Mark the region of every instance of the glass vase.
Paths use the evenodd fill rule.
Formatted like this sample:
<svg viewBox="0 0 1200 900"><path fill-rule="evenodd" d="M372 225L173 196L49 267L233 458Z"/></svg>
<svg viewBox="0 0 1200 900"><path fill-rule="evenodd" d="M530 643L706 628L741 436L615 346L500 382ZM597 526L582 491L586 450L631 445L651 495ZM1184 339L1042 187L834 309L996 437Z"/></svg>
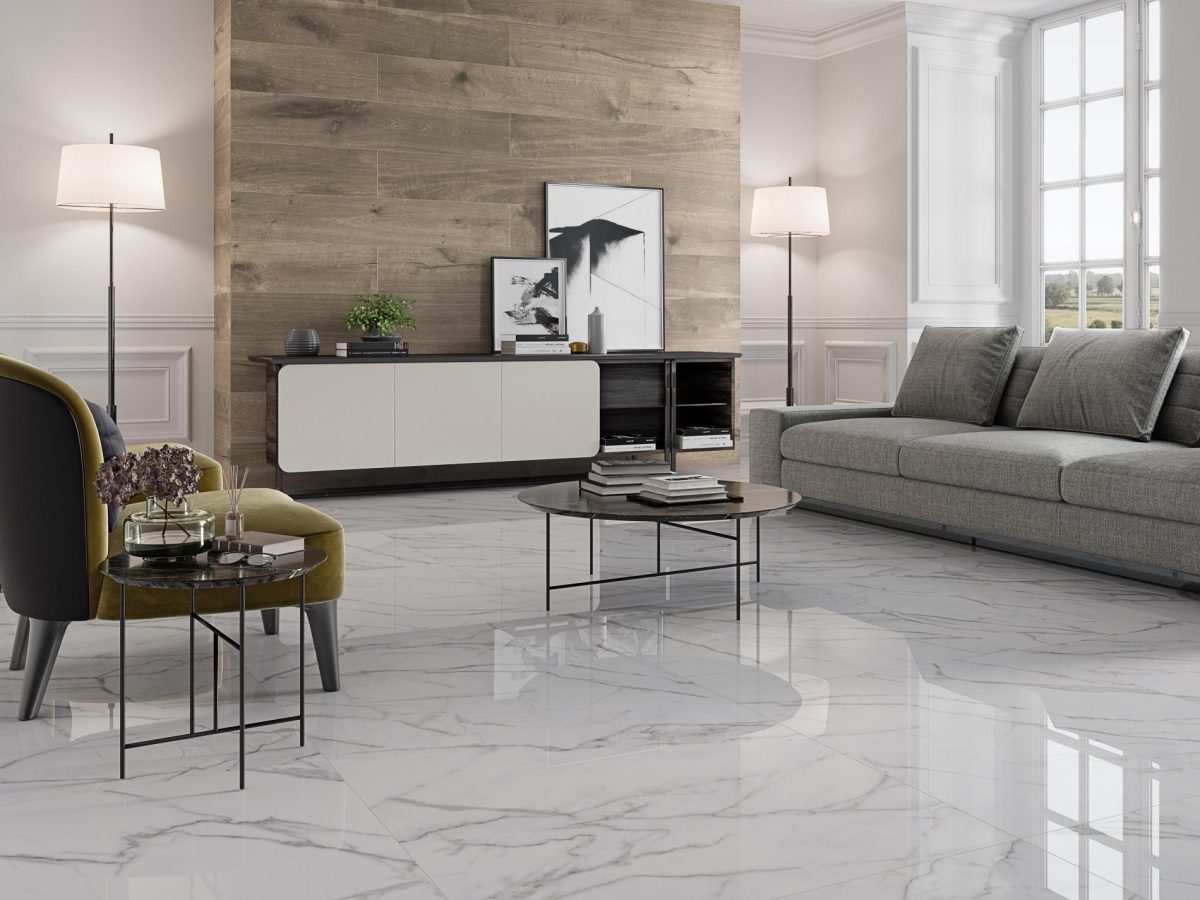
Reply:
<svg viewBox="0 0 1200 900"><path fill-rule="evenodd" d="M227 512L224 517L224 537L233 540L241 540L245 531L245 522L244 513L240 512Z"/></svg>
<svg viewBox="0 0 1200 900"><path fill-rule="evenodd" d="M127 518L124 525L124 547L128 554L141 557L168 560L189 559L211 548L215 533L215 517L207 511L192 509L187 497L180 504L148 498L145 511L134 513Z"/></svg>

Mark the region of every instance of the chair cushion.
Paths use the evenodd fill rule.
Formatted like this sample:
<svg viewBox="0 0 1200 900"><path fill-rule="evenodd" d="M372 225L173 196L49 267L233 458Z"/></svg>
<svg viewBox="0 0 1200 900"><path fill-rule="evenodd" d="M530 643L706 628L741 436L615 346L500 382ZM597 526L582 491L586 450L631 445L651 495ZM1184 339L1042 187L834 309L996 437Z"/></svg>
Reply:
<svg viewBox="0 0 1200 900"><path fill-rule="evenodd" d="M239 504L246 517L246 529L305 537L305 547L325 550L328 560L306 577L306 603L316 603L336 600L342 594L344 579L344 543L342 525L327 514L302 504L275 490L246 488ZM186 615L189 607L188 592L181 590L157 590L130 587L127 591L127 618L134 619ZM291 581L247 587L247 610L298 605L298 584ZM236 612L239 607L238 593L234 588L197 591L198 610L203 613ZM228 496L224 491L196 493L192 499L193 507L211 512L220 523L228 509ZM105 579L100 597L99 618L119 619L119 586ZM110 536L109 553L122 553L122 528L116 528ZM130 505L123 511L121 520L143 507Z"/></svg>
<svg viewBox="0 0 1200 900"><path fill-rule="evenodd" d="M1067 466L1062 475L1062 497L1072 505L1200 524L1200 449L1155 441L1142 446L1144 451L1085 459Z"/></svg>
<svg viewBox="0 0 1200 900"><path fill-rule="evenodd" d="M1022 331L1020 327L927 327L922 332L895 400L892 416L944 419L982 425L992 424L1019 347Z"/></svg>
<svg viewBox="0 0 1200 900"><path fill-rule="evenodd" d="M1108 331L1056 329L1018 417L1018 427L1064 430L1129 437L1148 442L1186 344L1188 332L1180 327L1157 330Z"/></svg>
<svg viewBox="0 0 1200 900"><path fill-rule="evenodd" d="M1185 349L1167 394L1153 433L1154 439L1177 442L1192 447L1200 447L1200 349Z"/></svg>
<svg viewBox="0 0 1200 900"><path fill-rule="evenodd" d="M1070 463L1107 454L1128 454L1136 448L1149 446L1110 436L1043 431L1022 431L995 426L981 433L932 437L913 442L900 450L899 470L904 477L927 482L963 487L1052 501L1063 500L1060 484L1062 469Z"/></svg>
<svg viewBox="0 0 1200 900"><path fill-rule="evenodd" d="M100 440L103 459L107 461L121 455L126 452L126 446L122 433L115 422L102 407L91 401L85 401L96 425ZM120 510L115 507L108 507L108 525L110 532L120 516Z"/></svg>
<svg viewBox="0 0 1200 900"><path fill-rule="evenodd" d="M1018 352L998 409L994 424L1011 427L1016 427L1020 411L1045 354L1045 347L1021 347Z"/></svg>
<svg viewBox="0 0 1200 900"><path fill-rule="evenodd" d="M881 417L808 423L794 426L783 433L780 443L782 456L791 460L896 476L900 475L899 460L901 447L916 440L932 436L957 434L987 430L982 426L934 419Z"/></svg>

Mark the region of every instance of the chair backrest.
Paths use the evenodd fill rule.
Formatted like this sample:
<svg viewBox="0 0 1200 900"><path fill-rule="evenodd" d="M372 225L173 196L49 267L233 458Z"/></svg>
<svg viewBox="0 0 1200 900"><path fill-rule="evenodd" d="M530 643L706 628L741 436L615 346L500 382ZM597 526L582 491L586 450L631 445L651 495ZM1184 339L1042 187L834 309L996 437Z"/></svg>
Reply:
<svg viewBox="0 0 1200 900"><path fill-rule="evenodd" d="M92 480L103 458L98 431L85 402L67 383L44 370L0 354L0 580L7 603L18 614L54 622L89 619L96 615L101 583L98 568L108 551L107 517Z"/></svg>

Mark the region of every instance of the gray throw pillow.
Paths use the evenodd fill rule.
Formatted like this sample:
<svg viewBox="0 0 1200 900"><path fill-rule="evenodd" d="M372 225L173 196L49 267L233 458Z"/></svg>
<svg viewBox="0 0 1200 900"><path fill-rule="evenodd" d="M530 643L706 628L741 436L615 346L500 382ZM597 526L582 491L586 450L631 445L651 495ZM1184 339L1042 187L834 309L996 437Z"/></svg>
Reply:
<svg viewBox="0 0 1200 900"><path fill-rule="evenodd" d="M1154 439L1181 443L1193 447L1200 447L1200 349L1185 349L1167 394L1153 433Z"/></svg>
<svg viewBox="0 0 1200 900"><path fill-rule="evenodd" d="M94 420L100 437L103 459L107 461L126 452L126 444L118 426L103 408L91 401L85 401ZM109 506L108 511L108 524L110 532L114 526L121 512L119 508Z"/></svg>
<svg viewBox="0 0 1200 900"><path fill-rule="evenodd" d="M897 395L892 412L893 416L932 418L986 425L992 424L1019 348L1022 332L1020 327L927 327L923 331Z"/></svg>
<svg viewBox="0 0 1200 900"><path fill-rule="evenodd" d="M1125 331L1056 329L1020 412L1017 427L1075 431L1149 440L1186 344L1189 332L1180 327L1157 330L1129 330Z"/></svg>

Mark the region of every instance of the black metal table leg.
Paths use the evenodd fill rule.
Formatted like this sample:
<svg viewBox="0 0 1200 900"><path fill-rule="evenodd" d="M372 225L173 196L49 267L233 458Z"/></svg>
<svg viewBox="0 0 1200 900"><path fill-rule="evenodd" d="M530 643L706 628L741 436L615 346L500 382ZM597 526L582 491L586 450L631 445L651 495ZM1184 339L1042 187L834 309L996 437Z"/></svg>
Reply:
<svg viewBox="0 0 1200 900"><path fill-rule="evenodd" d="M735 543L736 551L734 572L735 572L736 616L736 620L740 621L741 617L742 590L741 585L741 567L742 563L741 552L741 519L735 519Z"/></svg>
<svg viewBox="0 0 1200 900"><path fill-rule="evenodd" d="M245 740L246 728L245 705L245 631L246 589L243 583L239 588L239 644L238 648L239 666L239 789L245 789Z"/></svg>
<svg viewBox="0 0 1200 900"><path fill-rule="evenodd" d="M213 662L212 666L213 674L213 722L212 727L215 731L219 726L219 689L219 647L217 634L213 633Z"/></svg>
<svg viewBox="0 0 1200 900"><path fill-rule="evenodd" d="M550 561L551 547L551 538L550 534L551 524L551 517L548 512L545 517L545 572L546 576L545 581L546 588L545 593L545 601L546 611L550 612L551 578L551 565Z"/></svg>
<svg viewBox="0 0 1200 900"><path fill-rule="evenodd" d="M300 738L300 746L304 747L305 741L305 652L306 586L306 575L302 575L300 579L300 609L299 690L300 716L299 726Z"/></svg>
<svg viewBox="0 0 1200 900"><path fill-rule="evenodd" d="M662 523L656 523L656 573L661 573L662 569L661 557L662 555Z"/></svg>
<svg viewBox="0 0 1200 900"><path fill-rule="evenodd" d="M589 518L588 522L589 526L589 575L594 574L594 519Z"/></svg>
<svg viewBox="0 0 1200 900"><path fill-rule="evenodd" d="M120 741L120 778L125 780L126 774L126 706L125 683L126 641L126 590L125 585L121 583L119 592L120 644L119 677L119 702L120 708L119 719Z"/></svg>
<svg viewBox="0 0 1200 900"><path fill-rule="evenodd" d="M189 640L189 733L194 734L196 729L195 674L195 624L196 606L195 602L196 596L194 587L190 591Z"/></svg>
<svg viewBox="0 0 1200 900"><path fill-rule="evenodd" d="M755 566L756 582L761 582L761 525L762 517L756 517L755 522Z"/></svg>

